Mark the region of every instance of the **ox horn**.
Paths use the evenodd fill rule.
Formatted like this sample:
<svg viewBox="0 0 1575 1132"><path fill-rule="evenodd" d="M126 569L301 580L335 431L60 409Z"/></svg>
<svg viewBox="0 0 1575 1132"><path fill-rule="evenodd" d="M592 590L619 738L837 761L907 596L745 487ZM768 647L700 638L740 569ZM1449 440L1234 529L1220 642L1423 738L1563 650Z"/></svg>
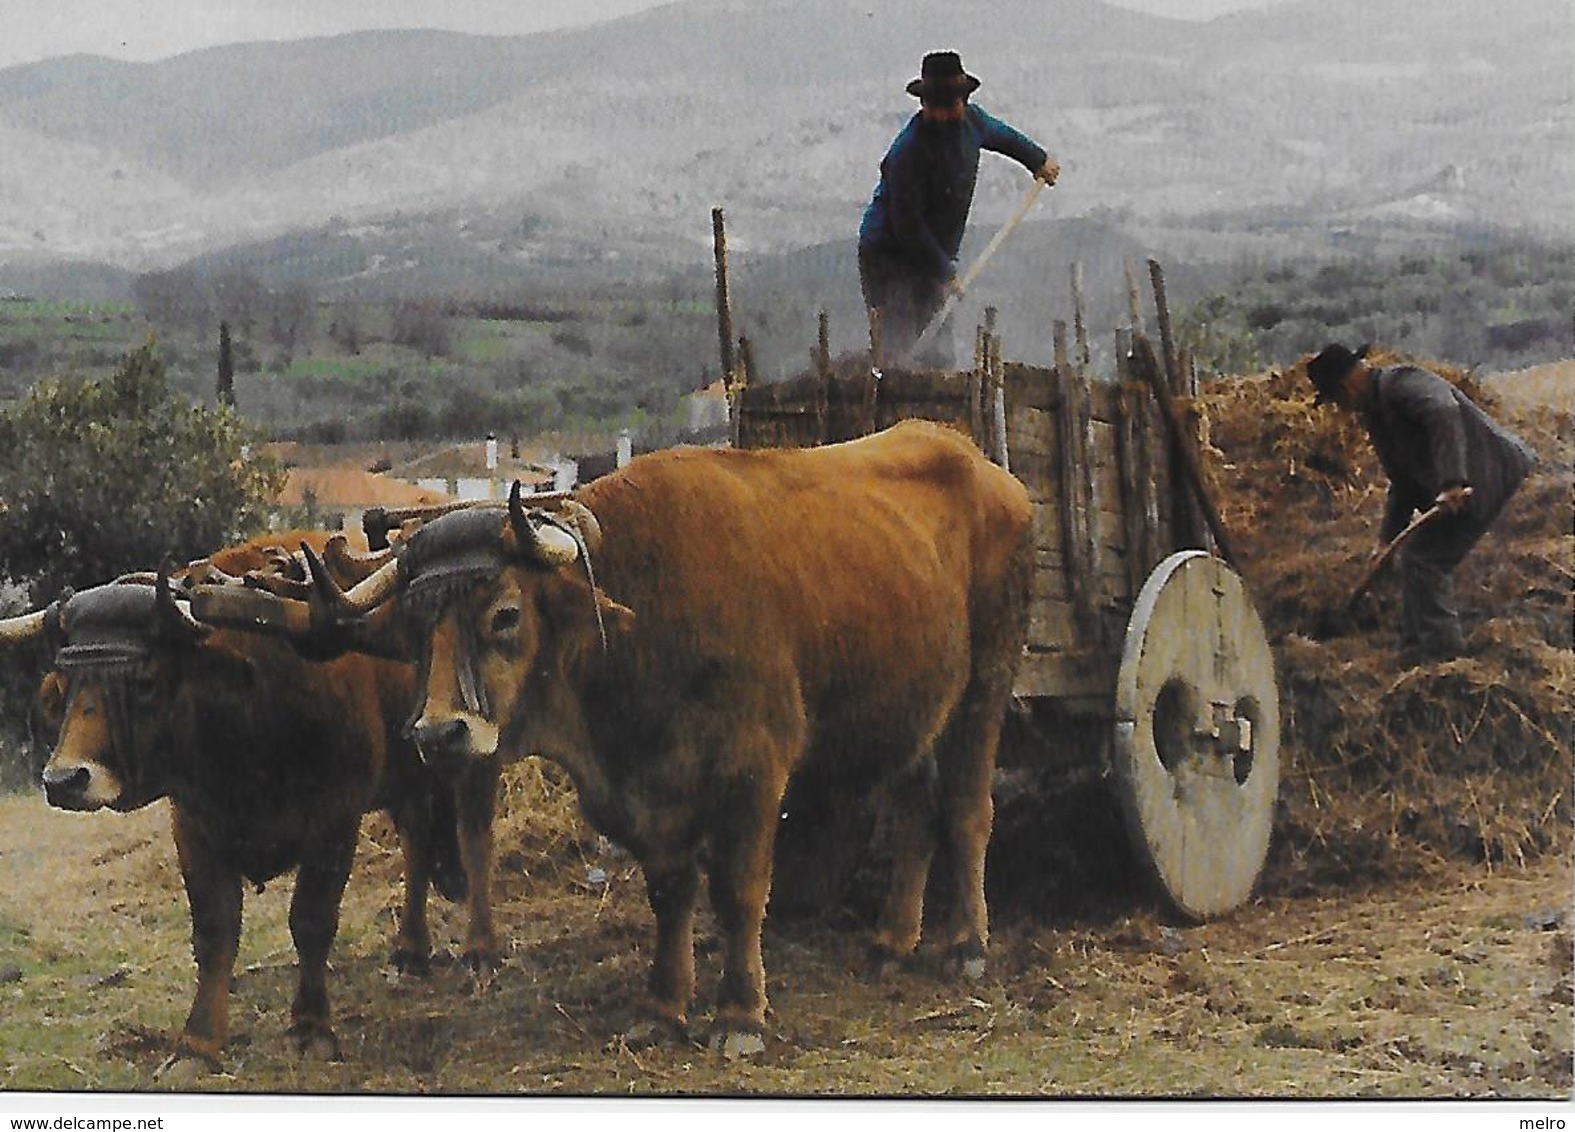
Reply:
<svg viewBox="0 0 1575 1132"><path fill-rule="evenodd" d="M49 615L49 609L42 609L0 620L0 642L13 643L24 643L35 639L43 634L47 626Z"/></svg>
<svg viewBox="0 0 1575 1132"><path fill-rule="evenodd" d="M170 580L170 564L165 562L154 577L158 624L162 626L170 626L191 636L202 637L211 631L211 627L197 620L189 610L176 601L175 593Z"/></svg>
<svg viewBox="0 0 1575 1132"><path fill-rule="evenodd" d="M325 545L322 557L331 572L340 577L351 577L361 580L396 557L394 548L390 547L364 554L353 551L349 546L348 540L341 534L330 538Z"/></svg>
<svg viewBox="0 0 1575 1132"><path fill-rule="evenodd" d="M517 547L521 555L549 567L563 566L575 561L579 552L578 541L569 533L552 526L538 527L531 522L522 502L520 481L516 480L512 485L509 498L509 513Z"/></svg>
<svg viewBox="0 0 1575 1132"><path fill-rule="evenodd" d="M399 571L399 559L391 558L348 590L341 589L327 565L305 542L301 546L312 581L312 602L321 604L320 608L330 623L346 615L355 619L370 612L394 595L402 581Z"/></svg>

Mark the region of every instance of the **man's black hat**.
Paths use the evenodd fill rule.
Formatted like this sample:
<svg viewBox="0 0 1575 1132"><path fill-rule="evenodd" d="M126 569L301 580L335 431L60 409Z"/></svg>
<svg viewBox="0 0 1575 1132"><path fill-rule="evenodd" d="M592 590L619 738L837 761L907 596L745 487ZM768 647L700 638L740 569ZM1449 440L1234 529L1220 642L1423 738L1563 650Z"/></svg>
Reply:
<svg viewBox="0 0 1575 1132"><path fill-rule="evenodd" d="M1315 404L1334 402L1339 384L1350 370L1366 357L1371 346L1365 345L1353 352L1340 343L1332 343L1325 346L1307 365L1308 376L1316 391Z"/></svg>
<svg viewBox="0 0 1575 1132"><path fill-rule="evenodd" d="M966 72L961 63L959 54L953 50L927 53L922 60L920 77L911 80L906 89L910 95L929 101L951 98L960 99L978 89L981 81Z"/></svg>

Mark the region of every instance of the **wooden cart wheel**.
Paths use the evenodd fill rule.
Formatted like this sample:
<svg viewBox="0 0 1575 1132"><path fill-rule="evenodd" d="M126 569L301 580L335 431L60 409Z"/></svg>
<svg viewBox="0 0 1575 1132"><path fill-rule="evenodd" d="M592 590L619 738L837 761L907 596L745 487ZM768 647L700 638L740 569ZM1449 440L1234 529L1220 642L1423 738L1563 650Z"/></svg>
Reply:
<svg viewBox="0 0 1575 1132"><path fill-rule="evenodd" d="M1135 843L1146 852L1164 890L1184 914L1200 919L1227 912L1247 900L1267 855L1278 784L1279 713L1273 658L1263 627L1240 578L1226 564L1201 550L1173 553L1150 573L1132 609L1116 684L1114 761L1119 793Z"/></svg>

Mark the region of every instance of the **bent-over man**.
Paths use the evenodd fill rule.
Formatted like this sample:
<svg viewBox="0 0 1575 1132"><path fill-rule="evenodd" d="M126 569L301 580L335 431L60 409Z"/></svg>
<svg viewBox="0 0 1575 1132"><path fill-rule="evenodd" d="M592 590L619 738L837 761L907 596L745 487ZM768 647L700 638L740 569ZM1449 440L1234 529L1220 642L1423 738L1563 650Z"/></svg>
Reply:
<svg viewBox="0 0 1575 1132"><path fill-rule="evenodd" d="M1368 361L1366 345L1354 352L1335 342L1327 346L1306 365L1318 403L1333 403L1360 416L1390 482L1379 538L1386 545L1407 525L1414 513L1437 506L1442 514L1414 532L1401 553L1402 593L1401 656L1408 660L1437 660L1459 655L1464 636L1453 597L1453 570L1491 525L1536 462L1534 452L1518 437L1493 420L1455 386L1437 374L1409 363L1381 368Z"/></svg>

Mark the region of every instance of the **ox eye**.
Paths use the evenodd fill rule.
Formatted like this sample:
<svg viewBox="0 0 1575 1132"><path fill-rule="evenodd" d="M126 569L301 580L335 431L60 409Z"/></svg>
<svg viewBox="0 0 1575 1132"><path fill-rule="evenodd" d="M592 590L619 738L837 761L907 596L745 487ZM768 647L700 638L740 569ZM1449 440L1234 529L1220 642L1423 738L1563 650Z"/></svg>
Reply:
<svg viewBox="0 0 1575 1132"><path fill-rule="evenodd" d="M494 636L505 636L513 633L519 626L521 617L519 608L515 606L505 606L493 612L490 627L490 633Z"/></svg>

